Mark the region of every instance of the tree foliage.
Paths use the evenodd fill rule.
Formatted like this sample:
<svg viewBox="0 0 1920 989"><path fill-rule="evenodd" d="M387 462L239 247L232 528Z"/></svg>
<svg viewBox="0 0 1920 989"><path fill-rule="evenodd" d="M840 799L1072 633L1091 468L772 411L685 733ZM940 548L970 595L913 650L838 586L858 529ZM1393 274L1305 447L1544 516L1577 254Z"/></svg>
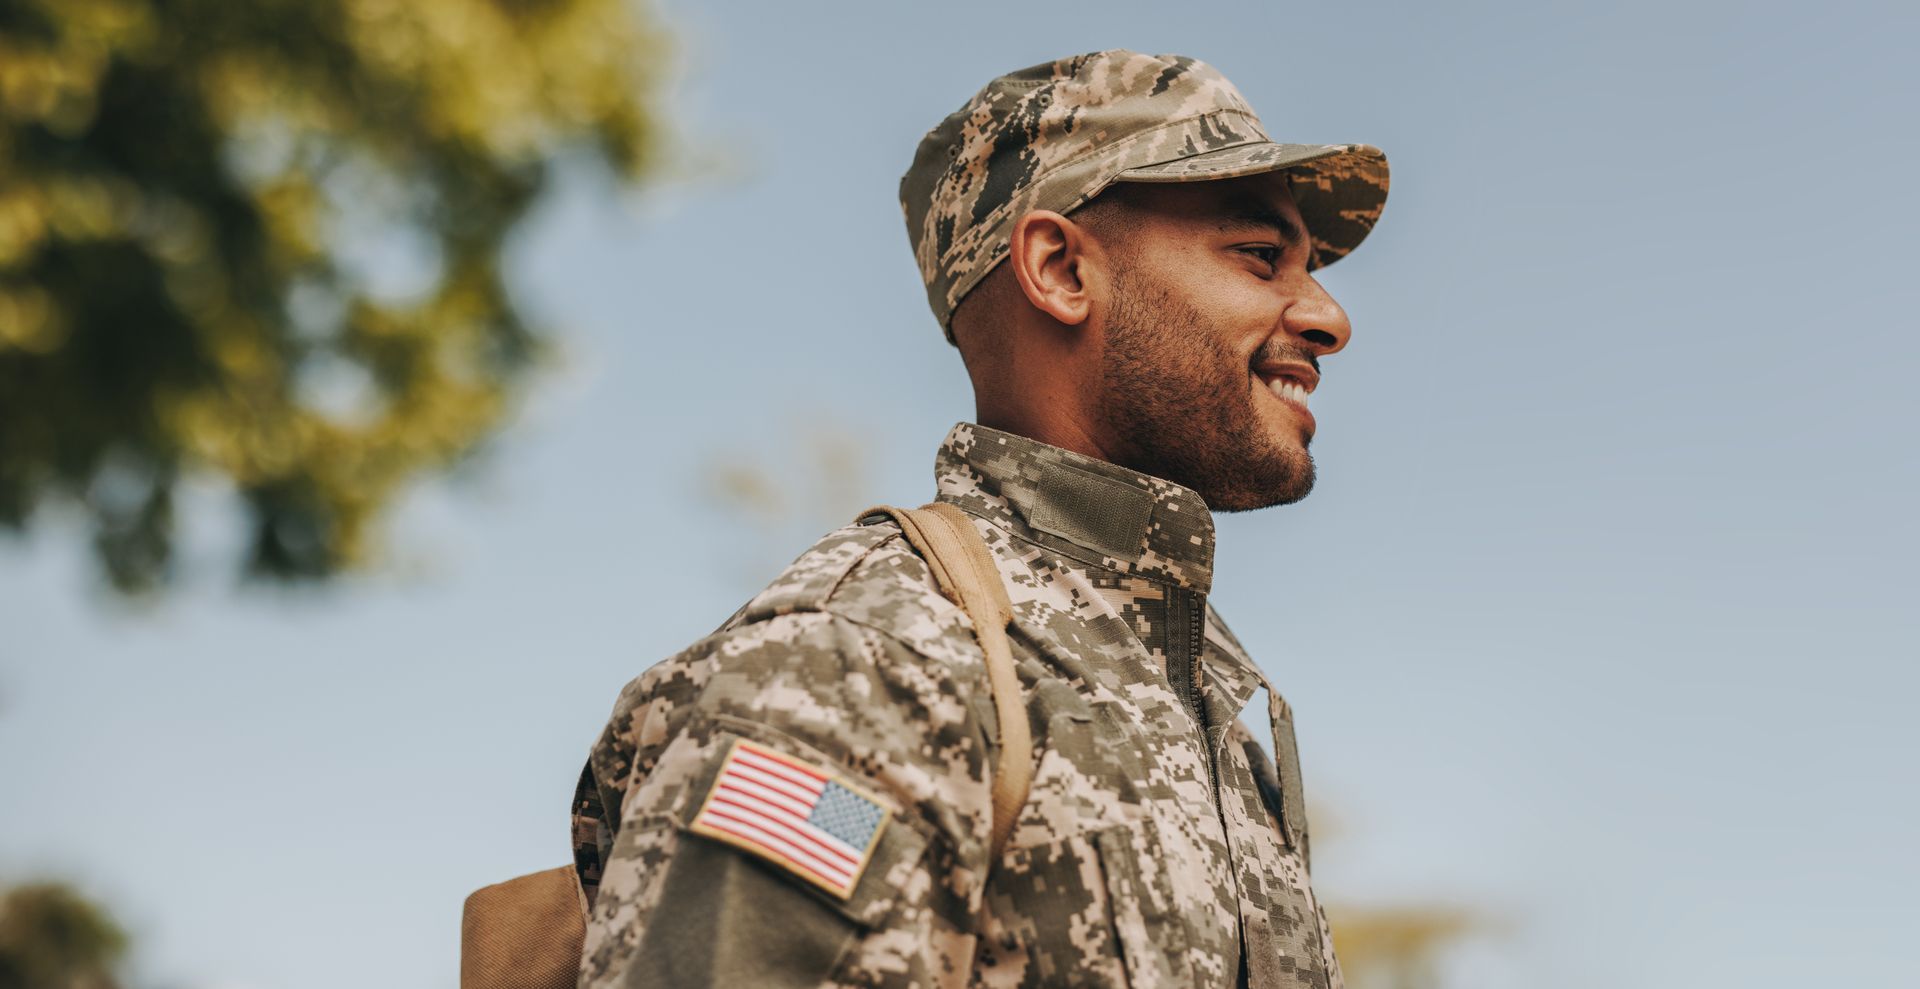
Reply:
<svg viewBox="0 0 1920 989"><path fill-rule="evenodd" d="M1433 989L1442 984L1438 966L1446 952L1473 935L1484 933L1484 922L1478 915L1457 906L1428 904L1371 905L1328 908L1337 950L1348 984L1355 989Z"/></svg>
<svg viewBox="0 0 1920 989"><path fill-rule="evenodd" d="M126 934L104 911L69 888L55 883L25 885L0 893L0 989L114 989L118 984L111 975L128 947Z"/></svg>
<svg viewBox="0 0 1920 989"><path fill-rule="evenodd" d="M176 490L184 477L226 479L247 509L249 572L279 577L325 577L369 558L380 513L410 481L452 465L496 431L525 381L540 340L509 299L501 274L501 246L562 155L586 153L634 180L654 162L660 37L627 0L0 0L0 525L24 530L50 501L82 505L111 584L129 592L163 584L173 558Z"/></svg>

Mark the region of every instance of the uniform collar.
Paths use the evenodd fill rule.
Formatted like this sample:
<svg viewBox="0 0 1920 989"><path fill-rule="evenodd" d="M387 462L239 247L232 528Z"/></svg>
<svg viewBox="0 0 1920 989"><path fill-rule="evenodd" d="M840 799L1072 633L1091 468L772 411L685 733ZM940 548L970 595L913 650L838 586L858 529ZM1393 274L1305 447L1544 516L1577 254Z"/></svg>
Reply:
<svg viewBox="0 0 1920 989"><path fill-rule="evenodd" d="M1210 590L1215 531L1210 511L1198 492L1170 481L1018 435L962 421L953 427L942 443L935 461L938 498L1004 527L1016 535L1086 562L1119 571L1169 581L1206 595Z"/></svg>

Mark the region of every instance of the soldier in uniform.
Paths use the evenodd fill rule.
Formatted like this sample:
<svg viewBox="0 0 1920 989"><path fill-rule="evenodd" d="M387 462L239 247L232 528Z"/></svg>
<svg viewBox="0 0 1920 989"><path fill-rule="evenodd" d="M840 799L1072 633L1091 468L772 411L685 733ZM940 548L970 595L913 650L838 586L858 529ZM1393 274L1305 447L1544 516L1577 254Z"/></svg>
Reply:
<svg viewBox="0 0 1920 989"><path fill-rule="evenodd" d="M1034 780L1004 848L992 852L989 773L999 734L974 631L893 522L874 516L828 534L714 632L629 683L591 754L573 810L576 865L591 908L581 986L1072 986L1339 987L1339 965L1308 875L1308 839L1290 710L1210 604L1215 510L1247 510L1298 500L1312 485L1310 394L1324 358L1348 342L1347 316L1310 273L1352 251L1379 218L1389 182L1385 157L1371 146L1277 144L1226 77L1195 59L1104 50L1000 76L924 137L899 193L930 304L975 384L978 422L955 425L936 453L937 499L961 508L987 543L1013 603L1012 647L1034 744ZM1266 716L1250 712L1272 754L1240 718L1263 686Z"/></svg>

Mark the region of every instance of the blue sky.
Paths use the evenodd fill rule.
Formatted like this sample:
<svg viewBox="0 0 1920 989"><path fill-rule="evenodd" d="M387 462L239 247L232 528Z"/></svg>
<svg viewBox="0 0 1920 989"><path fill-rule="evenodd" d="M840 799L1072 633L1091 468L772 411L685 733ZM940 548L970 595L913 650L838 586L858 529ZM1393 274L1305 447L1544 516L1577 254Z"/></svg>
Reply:
<svg viewBox="0 0 1920 989"><path fill-rule="evenodd" d="M459 901L474 886L564 861L569 786L621 683L709 630L809 539L802 521L763 532L714 507L700 477L717 457L801 471L820 428L857 437L868 465L859 503L924 501L937 440L972 409L962 370L926 309L893 193L920 135L992 75L1065 54L1118 46L1200 56L1233 78L1279 140L1378 144L1394 162L1394 193L1374 237L1324 276L1356 327L1315 397L1320 487L1300 506L1221 518L1215 602L1298 711L1310 796L1330 838L1316 844L1317 886L1335 902L1470 904L1499 928L1447 960L1447 985L1488 989L1915 984L1910 891L1920 884L1911 707L1917 688L1916 363L1916 13L1896 4L784 4L678 0L664 14L682 41L672 104L685 163L678 178L640 196L617 196L589 173L571 174L513 246L513 281L530 311L556 329L565 356L490 458L459 485L420 490L392 521L393 563L319 596L234 591L213 563L231 549L217 488L191 498L199 576L160 608L133 614L94 599L79 531L58 516L0 556L0 877L68 875L116 905L136 933L144 983L241 989L454 985Z"/></svg>

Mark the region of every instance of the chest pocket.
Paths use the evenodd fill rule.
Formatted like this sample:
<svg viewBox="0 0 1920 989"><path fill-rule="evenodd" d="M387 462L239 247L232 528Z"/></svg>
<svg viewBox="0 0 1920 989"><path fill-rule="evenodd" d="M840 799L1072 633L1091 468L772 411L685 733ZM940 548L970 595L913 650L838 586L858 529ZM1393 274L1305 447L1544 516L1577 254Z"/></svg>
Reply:
<svg viewBox="0 0 1920 989"><path fill-rule="evenodd" d="M1157 830L1149 820L1143 819L1010 850L994 875L989 892L993 917L981 960L983 967L1007 974L1006 983L1022 986L1144 987L1191 984L1188 955L1191 938L1175 904Z"/></svg>

